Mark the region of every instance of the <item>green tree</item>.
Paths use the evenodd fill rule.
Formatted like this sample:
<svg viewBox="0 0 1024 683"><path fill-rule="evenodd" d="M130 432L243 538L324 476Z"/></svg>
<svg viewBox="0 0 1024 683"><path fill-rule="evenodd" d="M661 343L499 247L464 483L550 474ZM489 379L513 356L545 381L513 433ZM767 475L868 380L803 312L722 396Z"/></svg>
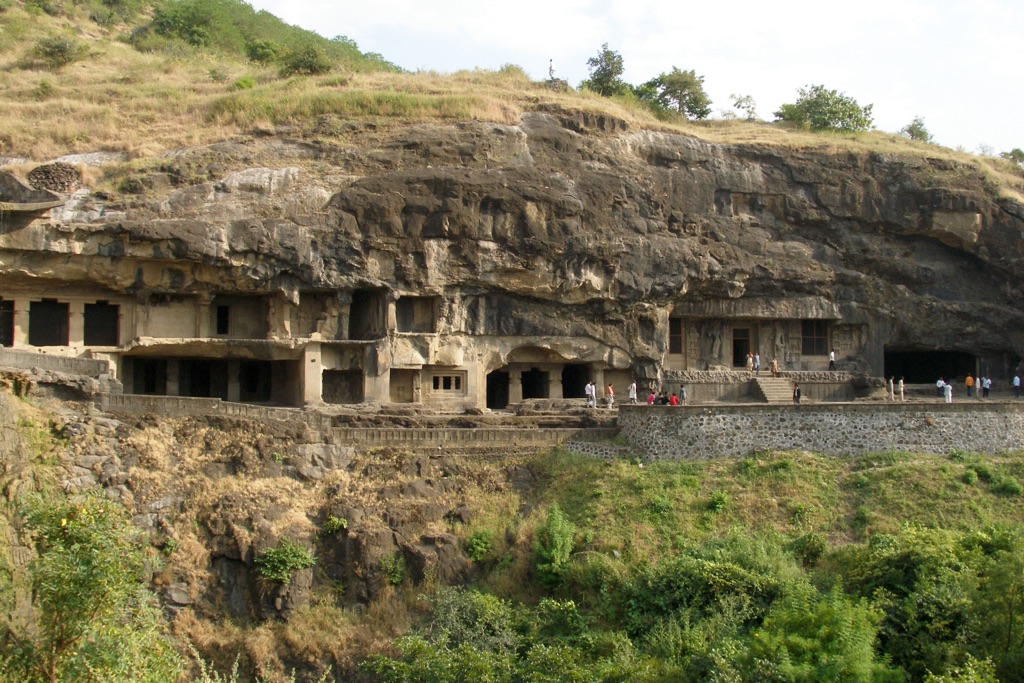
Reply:
<svg viewBox="0 0 1024 683"><path fill-rule="evenodd" d="M799 96L796 102L791 104L783 104L775 114L776 119L807 126L814 130L864 131L870 129L873 123L871 104L862 107L852 98L835 90L830 90L821 85L813 85L798 90Z"/></svg>
<svg viewBox="0 0 1024 683"><path fill-rule="evenodd" d="M556 585L561 583L567 570L573 546L573 537L575 533L575 527L568 519L556 503L549 508L545 523L537 529L534 549L535 567L542 582L548 585Z"/></svg>
<svg viewBox="0 0 1024 683"><path fill-rule="evenodd" d="M623 58L619 53L610 49L606 42L597 55L587 60L590 77L581 83L581 87L607 97L622 94L628 91L630 87L621 78L624 68Z"/></svg>
<svg viewBox="0 0 1024 683"><path fill-rule="evenodd" d="M743 113L745 119L749 121L753 121L757 119L756 104L752 96L748 95L741 96L736 94L731 94L730 97L734 108Z"/></svg>
<svg viewBox="0 0 1024 683"><path fill-rule="evenodd" d="M26 683L70 681L97 681L133 683L155 683L174 680L181 669L181 661L172 646L150 592L144 586L146 571L142 549L132 540L137 532L125 508L94 494L73 499L32 497L24 507L25 527L30 534L38 556L27 566L32 593L33 614L26 624L4 623L3 639L9 646L10 659L0 662L0 672Z"/></svg>
<svg viewBox="0 0 1024 683"><path fill-rule="evenodd" d="M926 127L923 118L919 116L915 116L913 120L899 131L899 133L913 140L919 141L927 143L932 143L933 137Z"/></svg>
<svg viewBox="0 0 1024 683"><path fill-rule="evenodd" d="M1019 148L1015 148L1008 152L1002 152L1000 155L1001 158L1008 160L1020 166L1024 166L1024 150Z"/></svg>
<svg viewBox="0 0 1024 683"><path fill-rule="evenodd" d="M672 71L667 73L663 73L648 83L654 86L657 92L657 99L660 105L666 109L674 110L691 118L700 120L708 117L711 112L711 101L704 90L703 86L704 78L696 75L694 70L683 71L673 66Z"/></svg>

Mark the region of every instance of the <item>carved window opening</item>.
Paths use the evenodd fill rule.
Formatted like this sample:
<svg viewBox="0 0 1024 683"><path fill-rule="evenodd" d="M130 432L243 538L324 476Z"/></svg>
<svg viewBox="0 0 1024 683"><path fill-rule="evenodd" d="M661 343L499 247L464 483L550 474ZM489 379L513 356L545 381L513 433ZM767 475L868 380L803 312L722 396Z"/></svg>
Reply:
<svg viewBox="0 0 1024 683"><path fill-rule="evenodd" d="M272 375L272 364L267 361L240 361L239 366L239 400L243 402L267 402L271 401Z"/></svg>
<svg viewBox="0 0 1024 683"><path fill-rule="evenodd" d="M133 392L137 394L154 395L167 395L167 361L162 359L134 358L132 366L132 382Z"/></svg>
<svg viewBox="0 0 1024 683"><path fill-rule="evenodd" d="M443 375L432 375L432 388L434 393L455 393L460 394L464 393L464 374L456 374L452 375L447 374Z"/></svg>
<svg viewBox="0 0 1024 683"><path fill-rule="evenodd" d="M683 353L683 322L682 318L669 318L669 353L678 355Z"/></svg>
<svg viewBox="0 0 1024 683"><path fill-rule="evenodd" d="M362 370L324 370L323 375L323 401L330 404L353 404L363 402L364 392L364 376Z"/></svg>
<svg viewBox="0 0 1024 683"><path fill-rule="evenodd" d="M11 347L14 343L14 302L10 300L6 300L0 299L0 346L7 347Z"/></svg>
<svg viewBox="0 0 1024 683"><path fill-rule="evenodd" d="M215 334L225 336L230 333L230 307L227 305L217 305L215 308Z"/></svg>
<svg viewBox="0 0 1024 683"><path fill-rule="evenodd" d="M521 373L521 377L522 395L523 399L538 399L549 398L549 377L548 372L535 368Z"/></svg>
<svg viewBox="0 0 1024 683"><path fill-rule="evenodd" d="M357 290L353 292L350 308L349 327L349 339L356 340L367 340L383 338L386 334L387 310L387 301L384 290Z"/></svg>
<svg viewBox="0 0 1024 683"><path fill-rule="evenodd" d="M802 323L802 355L807 356L817 356L828 355L828 322L823 320L804 320Z"/></svg>
<svg viewBox="0 0 1024 683"><path fill-rule="evenodd" d="M88 346L117 346L119 342L119 306L110 304L105 301L99 301L93 304L86 304L84 308L84 343Z"/></svg>
<svg viewBox="0 0 1024 683"><path fill-rule="evenodd" d="M490 409L504 409L509 403L510 372L501 370L488 373L486 381L486 406Z"/></svg>
<svg viewBox="0 0 1024 683"><path fill-rule="evenodd" d="M52 299L42 299L44 300L31 302L29 312L29 344L33 346L69 346L69 305Z"/></svg>
<svg viewBox="0 0 1024 683"><path fill-rule="evenodd" d="M401 332L418 333L432 333L436 331L438 303L438 297L432 297L402 296L396 303L397 330Z"/></svg>

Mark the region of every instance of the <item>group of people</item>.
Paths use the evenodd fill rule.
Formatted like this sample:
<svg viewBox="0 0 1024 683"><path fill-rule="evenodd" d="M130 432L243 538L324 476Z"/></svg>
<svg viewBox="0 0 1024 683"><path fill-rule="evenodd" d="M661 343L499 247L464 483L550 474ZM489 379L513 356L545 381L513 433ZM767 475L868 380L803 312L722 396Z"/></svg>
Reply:
<svg viewBox="0 0 1024 683"><path fill-rule="evenodd" d="M680 387L679 393L673 392L669 394L664 390L657 394L652 387L649 392L646 401L647 405L664 405L677 406L686 401L686 387Z"/></svg>
<svg viewBox="0 0 1024 683"><path fill-rule="evenodd" d="M992 378L981 376L976 379L969 372L964 381L966 396L971 397L977 395L978 398L988 398L992 387ZM937 392L944 397L946 403L952 403L952 384L945 381L944 377L940 377L936 382ZM1019 397L1020 377L1015 374L1013 382L1015 397ZM902 401L902 377L900 383L900 392Z"/></svg>
<svg viewBox="0 0 1024 683"><path fill-rule="evenodd" d="M674 392L670 394L663 390L657 395L654 389L650 389L646 401L647 405L679 405L686 401L686 387L680 387L679 393ZM587 407L597 408L599 399L596 384L589 380L584 389ZM615 406L615 393L613 385L609 383L605 389L603 403L609 410ZM630 383L627 392L629 404L638 404L638 391L636 381Z"/></svg>
<svg viewBox="0 0 1024 683"><path fill-rule="evenodd" d="M746 368L749 374L754 375L760 375L761 363L759 352L748 353L746 360ZM773 377L780 377L779 365L777 358L773 358L769 366L769 371Z"/></svg>

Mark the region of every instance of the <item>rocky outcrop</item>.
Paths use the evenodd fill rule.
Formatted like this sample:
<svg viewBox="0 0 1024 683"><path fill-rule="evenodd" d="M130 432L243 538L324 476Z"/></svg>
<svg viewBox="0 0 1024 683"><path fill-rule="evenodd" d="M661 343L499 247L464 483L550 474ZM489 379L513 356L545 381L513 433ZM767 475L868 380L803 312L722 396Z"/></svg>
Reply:
<svg viewBox="0 0 1024 683"><path fill-rule="evenodd" d="M53 212L51 220L2 235L3 275L50 272L140 297L186 291L282 292L293 299L299 291L374 287L424 293L456 292L466 305L449 325L472 334L589 337L641 359L662 357L664 310L721 306L723 301L802 300L813 310L832 308L847 321L870 320L879 346L1024 354L1018 273L1024 217L1019 202L1000 196L979 168L937 157L716 144L673 134L631 129L618 120L558 110L528 112L517 126L476 123L379 128L351 125L345 141L275 136L238 140L176 153L149 169L125 174L121 196L94 195Z"/></svg>

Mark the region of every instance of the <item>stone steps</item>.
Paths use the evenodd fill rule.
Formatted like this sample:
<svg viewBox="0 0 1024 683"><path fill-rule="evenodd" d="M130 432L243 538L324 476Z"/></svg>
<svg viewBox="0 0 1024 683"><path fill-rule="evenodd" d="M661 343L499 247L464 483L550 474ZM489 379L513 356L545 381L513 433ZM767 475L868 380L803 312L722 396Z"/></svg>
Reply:
<svg viewBox="0 0 1024 683"><path fill-rule="evenodd" d="M790 379L783 377L763 377L759 376L755 378L755 383L760 394L764 401L771 404L775 404L788 403L792 401L793 387L793 383Z"/></svg>

